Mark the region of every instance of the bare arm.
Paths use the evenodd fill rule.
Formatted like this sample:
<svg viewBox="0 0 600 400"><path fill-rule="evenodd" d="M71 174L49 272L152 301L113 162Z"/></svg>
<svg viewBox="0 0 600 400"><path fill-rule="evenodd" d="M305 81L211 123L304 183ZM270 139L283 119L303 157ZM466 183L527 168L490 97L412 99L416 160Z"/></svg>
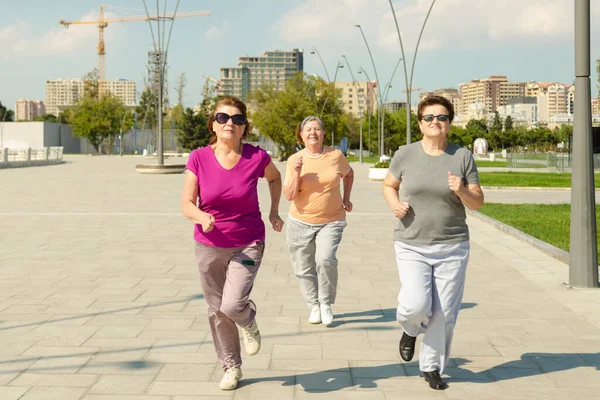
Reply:
<svg viewBox="0 0 600 400"><path fill-rule="evenodd" d="M282 188L281 174L274 164L272 160L265 169L265 177L268 182L271 200L271 207L269 215L269 219L275 231L280 232L283 226L283 221L279 215L279 205L281 196Z"/></svg>
<svg viewBox="0 0 600 400"><path fill-rule="evenodd" d="M481 208L484 202L484 196L481 188L479 184L470 184L464 185L462 179L462 178L455 176L448 172L448 181L450 189L457 195L466 207L472 210L477 210Z"/></svg>
<svg viewBox="0 0 600 400"><path fill-rule="evenodd" d="M410 207L407 202L401 202L399 196L399 191L401 180L396 179L389 171L383 181L382 190L384 198L390 207L396 217L403 218L407 213Z"/></svg>
<svg viewBox="0 0 600 400"><path fill-rule="evenodd" d="M184 186L181 203L181 208L183 216L184 216L193 223L202 225L203 231L206 232L210 232L214 226L214 217L210 214L203 212L195 205L198 197L198 183L197 176L189 170L187 170L185 175Z"/></svg>
<svg viewBox="0 0 600 400"><path fill-rule="evenodd" d="M284 195L288 201L293 201L297 195L299 191L300 174L302 167L302 157L300 155L293 163L294 168L290 171L288 168L288 172L286 175L286 182L283 188Z"/></svg>
<svg viewBox="0 0 600 400"><path fill-rule="evenodd" d="M350 200L350 197L354 180L354 173L351 167L349 171L343 179L343 206L346 211L351 212L353 208L353 205Z"/></svg>

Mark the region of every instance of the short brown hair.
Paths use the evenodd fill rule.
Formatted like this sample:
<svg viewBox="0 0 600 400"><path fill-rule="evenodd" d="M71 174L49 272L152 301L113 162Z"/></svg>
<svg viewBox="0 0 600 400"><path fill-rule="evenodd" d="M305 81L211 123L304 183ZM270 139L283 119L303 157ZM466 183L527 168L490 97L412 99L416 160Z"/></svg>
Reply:
<svg viewBox="0 0 600 400"><path fill-rule="evenodd" d="M449 115L449 120L451 124L454 118L455 112L452 104L446 97L433 95L427 97L419 103L418 108L418 120L421 121L423 116L423 111L426 107L434 105L440 105L446 108Z"/></svg>
<svg viewBox="0 0 600 400"><path fill-rule="evenodd" d="M244 117L246 118L245 129L241 139L245 139L248 135L251 130L251 125L248 120L247 111L247 107L245 103L240 99L236 97L232 96L221 96L218 100L211 114L208 119L208 129L211 134L211 137L208 144L214 144L217 140L216 134L213 130L213 125L217 111L220 107L225 106L231 106L237 108Z"/></svg>

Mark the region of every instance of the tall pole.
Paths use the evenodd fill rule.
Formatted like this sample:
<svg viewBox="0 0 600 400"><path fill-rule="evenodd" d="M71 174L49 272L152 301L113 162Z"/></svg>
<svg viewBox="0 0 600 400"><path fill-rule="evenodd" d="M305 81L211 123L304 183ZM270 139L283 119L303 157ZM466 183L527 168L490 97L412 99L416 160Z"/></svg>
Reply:
<svg viewBox="0 0 600 400"><path fill-rule="evenodd" d="M360 126L359 143L359 163L363 164L363 130L364 112L361 116ZM345 60L351 75L353 81L353 85L355 89L357 102L359 100L359 95L357 83L354 76L350 65L346 56L342 55ZM363 92L363 96L365 100L365 105L369 104ZM360 106L359 109L360 112Z"/></svg>
<svg viewBox="0 0 600 400"><path fill-rule="evenodd" d="M421 38L427 21L436 0L433 0L431 4L425 19L422 25L416 46L411 69L410 80L407 72L406 61L403 62L404 66L405 80L407 95L407 128L406 132L407 140L407 144L410 144L412 140L411 119L411 104L412 82L415 63ZM405 60L403 44L394 8L391 0L389 2L395 23L400 44L402 57Z"/></svg>
<svg viewBox="0 0 600 400"><path fill-rule="evenodd" d="M360 24L358 24L354 27L358 27L360 31L366 46L374 69L376 81L377 81L377 86L379 98L379 103L381 106L381 89L380 87L378 75L372 54L366 38ZM378 137L382 136L380 132L381 128L379 121L378 123ZM380 149L379 148L380 154L380 158L383 154L384 153L380 150L384 145L380 144ZM378 115L378 122L380 119L380 116ZM379 114L382 111L378 111Z"/></svg>
<svg viewBox="0 0 600 400"><path fill-rule="evenodd" d="M381 109L382 105L380 101L380 96L376 95L374 95L377 106L378 113L377 120L377 138L378 136L377 142L378 152L380 149L380 122ZM369 83L373 83L372 82L366 71L361 66L361 68L358 73L364 73ZM376 82L377 86L378 93L379 95L380 89L378 82ZM369 118L369 139L370 137L370 116ZM370 148L370 143L369 145L369 150Z"/></svg>
<svg viewBox="0 0 600 400"><path fill-rule="evenodd" d="M598 287L598 268L595 193L593 167L593 157L591 107L590 56L590 0L575 0L575 89L573 150L572 184L571 193L570 252L569 285L576 287L582 287L593 288Z"/></svg>
<svg viewBox="0 0 600 400"><path fill-rule="evenodd" d="M311 54L316 54L318 57L324 69L327 79L328 83L332 82L331 81L328 71L324 62L320 54L316 48L317 47L313 46L313 51L312 49Z"/></svg>

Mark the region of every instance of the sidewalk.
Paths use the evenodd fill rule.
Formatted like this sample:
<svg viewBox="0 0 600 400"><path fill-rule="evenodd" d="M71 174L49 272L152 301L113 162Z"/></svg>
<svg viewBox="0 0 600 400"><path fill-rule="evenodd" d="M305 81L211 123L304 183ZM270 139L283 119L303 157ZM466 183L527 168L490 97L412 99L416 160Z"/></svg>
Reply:
<svg viewBox="0 0 600 400"><path fill-rule="evenodd" d="M134 171L141 157L65 157L65 165L1 171L0 228L0 400L73 400L321 399L385 400L424 399L597 399L600 388L600 290L567 290L568 266L474 218L469 218L472 252L462 310L457 324L449 376L449 390L434 392L418 374L417 362L404 363L397 354L400 331L394 316L399 283L391 238L394 220L381 195L381 183L367 180L367 165L355 164L354 213L350 213L340 250L340 291L333 309L336 318L333 328L310 325L288 257L284 235L267 228L267 250L252 296L258 306L258 320L264 343L258 356L244 358L244 378L238 391L225 393L217 388L222 374L216 363L193 253L192 225L178 213L183 175L140 175ZM268 211L268 188L264 180L260 185L261 208ZM280 210L284 218L289 204L283 198ZM166 162L179 163L186 160L168 158Z"/></svg>

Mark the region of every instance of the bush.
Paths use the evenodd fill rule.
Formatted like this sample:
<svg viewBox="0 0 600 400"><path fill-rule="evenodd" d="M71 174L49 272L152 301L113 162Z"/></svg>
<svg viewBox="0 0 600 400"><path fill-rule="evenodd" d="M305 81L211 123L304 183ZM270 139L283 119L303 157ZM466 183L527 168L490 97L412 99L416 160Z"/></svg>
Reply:
<svg viewBox="0 0 600 400"><path fill-rule="evenodd" d="M390 162L391 161L381 161L374 164L374 168L389 168Z"/></svg>

